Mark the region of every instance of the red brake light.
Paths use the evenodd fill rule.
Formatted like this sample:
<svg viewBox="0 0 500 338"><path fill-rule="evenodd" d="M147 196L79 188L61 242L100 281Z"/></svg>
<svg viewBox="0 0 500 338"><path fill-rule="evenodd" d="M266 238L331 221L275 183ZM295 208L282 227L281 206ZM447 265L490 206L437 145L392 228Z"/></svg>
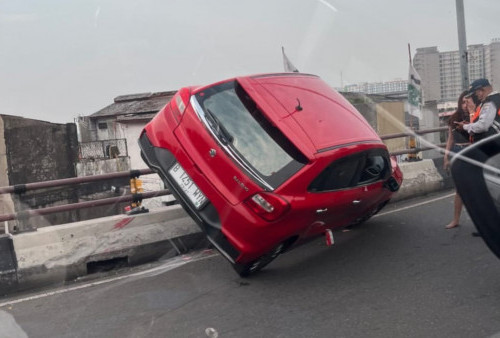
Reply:
<svg viewBox="0 0 500 338"><path fill-rule="evenodd" d="M396 166L397 168L397 158L394 156L392 156L390 157L391 161L391 173L394 173L395 171Z"/></svg>
<svg viewBox="0 0 500 338"><path fill-rule="evenodd" d="M245 201L245 203L251 210L264 219L268 221L273 221L279 218L289 210L290 206L288 202L281 197L275 194L266 192L261 192L252 196Z"/></svg>
<svg viewBox="0 0 500 338"><path fill-rule="evenodd" d="M191 92L189 88L182 88L175 94L171 101L172 111L172 113L176 120L179 122L187 107L189 103L190 95L191 97Z"/></svg>

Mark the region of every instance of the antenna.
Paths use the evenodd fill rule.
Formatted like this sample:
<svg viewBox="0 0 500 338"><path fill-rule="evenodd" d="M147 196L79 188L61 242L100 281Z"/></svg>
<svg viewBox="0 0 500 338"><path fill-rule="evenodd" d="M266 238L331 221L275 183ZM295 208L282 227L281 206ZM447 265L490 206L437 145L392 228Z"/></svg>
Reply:
<svg viewBox="0 0 500 338"><path fill-rule="evenodd" d="M297 97L296 101L297 99L298 105L294 108L298 111L302 111L303 109L303 108L300 103L299 99Z"/></svg>

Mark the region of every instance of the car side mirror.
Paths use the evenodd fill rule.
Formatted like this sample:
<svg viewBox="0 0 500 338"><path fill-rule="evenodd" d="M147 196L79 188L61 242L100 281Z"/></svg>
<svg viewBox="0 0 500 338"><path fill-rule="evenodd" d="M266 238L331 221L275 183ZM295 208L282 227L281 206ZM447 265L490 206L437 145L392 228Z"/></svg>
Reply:
<svg viewBox="0 0 500 338"><path fill-rule="evenodd" d="M472 145L460 152L452 159L451 168L451 173L458 192L461 197L466 208L479 233L487 245L499 259L500 257L500 133Z"/></svg>

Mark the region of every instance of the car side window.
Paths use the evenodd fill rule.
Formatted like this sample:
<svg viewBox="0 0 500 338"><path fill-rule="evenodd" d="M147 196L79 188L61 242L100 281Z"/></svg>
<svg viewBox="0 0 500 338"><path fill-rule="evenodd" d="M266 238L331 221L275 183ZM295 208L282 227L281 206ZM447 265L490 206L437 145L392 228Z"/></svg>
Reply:
<svg viewBox="0 0 500 338"><path fill-rule="evenodd" d="M389 171L389 164L387 160L383 156L379 155L370 155L366 158L358 183L358 185L368 184L387 178Z"/></svg>
<svg viewBox="0 0 500 338"><path fill-rule="evenodd" d="M333 162L318 175L309 186L308 191L313 192L323 192L351 188L357 186L364 185L387 179L390 175L390 163L388 157L378 153L368 152L349 156Z"/></svg>
<svg viewBox="0 0 500 338"><path fill-rule="evenodd" d="M335 161L331 164L317 176L310 185L308 190L312 192L318 192L344 189L354 185L355 177L362 158L358 157L350 157Z"/></svg>

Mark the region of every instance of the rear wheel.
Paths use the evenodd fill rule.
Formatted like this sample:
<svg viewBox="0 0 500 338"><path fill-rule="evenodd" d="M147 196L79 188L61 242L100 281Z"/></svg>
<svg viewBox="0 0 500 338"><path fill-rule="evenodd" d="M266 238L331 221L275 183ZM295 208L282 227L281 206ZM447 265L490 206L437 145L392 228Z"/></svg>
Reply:
<svg viewBox="0 0 500 338"><path fill-rule="evenodd" d="M252 274L260 270L266 266L282 253L285 247L285 242L281 243L269 252L263 255L254 261L250 263L244 264L233 264L233 267L240 276L241 277L247 277Z"/></svg>

